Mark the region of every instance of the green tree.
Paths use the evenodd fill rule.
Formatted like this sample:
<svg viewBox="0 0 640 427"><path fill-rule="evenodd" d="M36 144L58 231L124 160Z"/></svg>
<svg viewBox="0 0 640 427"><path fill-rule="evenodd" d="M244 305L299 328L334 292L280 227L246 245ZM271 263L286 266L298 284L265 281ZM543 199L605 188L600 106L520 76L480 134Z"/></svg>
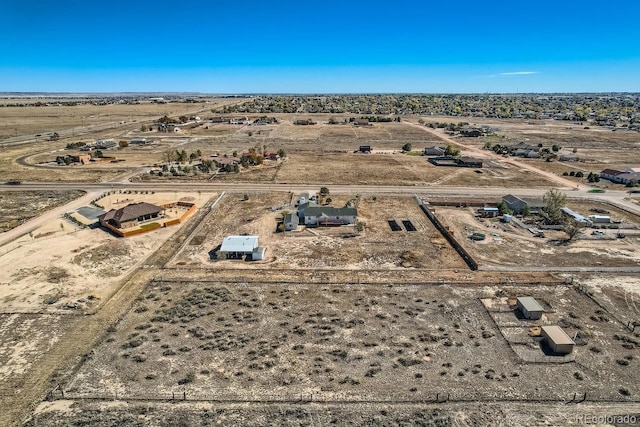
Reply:
<svg viewBox="0 0 640 427"><path fill-rule="evenodd" d="M451 156L456 157L460 155L460 149L457 148L450 144L446 147L445 154L447 156Z"/></svg>
<svg viewBox="0 0 640 427"><path fill-rule="evenodd" d="M543 200L544 204L543 213L548 224L556 225L560 225L564 223L564 218L562 209L566 204L566 195L555 189L551 189L544 195Z"/></svg>
<svg viewBox="0 0 640 427"><path fill-rule="evenodd" d="M500 215L508 214L512 214L513 212L508 206L505 201L501 201L497 206Z"/></svg>
<svg viewBox="0 0 640 427"><path fill-rule="evenodd" d="M330 193L329 189L326 187L321 187L320 190L320 195L323 196L328 196Z"/></svg>
<svg viewBox="0 0 640 427"><path fill-rule="evenodd" d="M284 149L280 148L278 151L278 155L281 159L286 157L286 153Z"/></svg>
<svg viewBox="0 0 640 427"><path fill-rule="evenodd" d="M412 145L411 143L407 143L402 146L402 151L405 152L410 152L412 149Z"/></svg>

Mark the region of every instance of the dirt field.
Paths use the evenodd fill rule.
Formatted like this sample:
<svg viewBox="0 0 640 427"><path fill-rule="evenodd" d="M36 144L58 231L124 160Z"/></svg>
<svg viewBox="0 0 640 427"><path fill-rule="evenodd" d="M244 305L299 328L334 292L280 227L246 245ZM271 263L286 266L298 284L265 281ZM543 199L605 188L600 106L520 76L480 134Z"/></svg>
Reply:
<svg viewBox="0 0 640 427"><path fill-rule="evenodd" d="M187 399L290 401L295 400L370 402L419 402L436 398L435 393L448 393L452 400L570 400L574 393L588 392L592 400L623 401L637 397L640 371L636 367L640 343L626 329L586 295L566 286L463 287L435 286L279 285L275 284L165 281L150 283L127 316L108 335L69 383L63 386L66 398L99 397L106 400L114 396L162 400L187 393ZM559 324L572 336L578 333L575 362L555 363L547 361L538 341L526 333L531 327L542 324ZM512 312L499 308L506 300L523 294L535 296L544 304L546 313L540 321L521 320ZM555 380L553 389L545 386Z"/></svg>
<svg viewBox="0 0 640 427"><path fill-rule="evenodd" d="M186 246L182 253L174 259L173 265L223 269L282 268L367 270L372 269L401 269L422 268L434 270L464 268L464 263L431 224L413 198L363 197L358 206L358 219L366 224L366 230L359 234L352 226L304 229L302 225L299 231L276 233L276 222L285 211L292 212L296 209L288 206L292 195L278 194L253 195L246 201L241 200L241 195L228 194L220 203L202 226L192 244ZM212 254L228 234L242 234L259 235L259 245L267 248L266 261L252 263L232 260L212 260ZM392 232L388 220L410 220L417 230L413 232L404 231ZM333 196L332 206L344 206L349 198L342 196ZM275 212L271 211L270 206L283 208Z"/></svg>
<svg viewBox="0 0 640 427"><path fill-rule="evenodd" d="M157 403L150 407L148 403L67 401L41 403L36 415L26 425L33 427L40 425L65 426L72 422L84 423L99 427L115 425L149 425L170 427L175 425L294 426L304 425L402 426L471 426L488 425L498 427L521 425L541 426L546 425L566 426L583 425L585 417L628 415L640 418L640 408L636 405L603 405L584 403L577 405L553 404L476 403L470 402L445 405L438 403L405 404L396 406L383 404L356 404L344 405L336 404L296 403L276 405L262 404L218 404L181 402Z"/></svg>
<svg viewBox="0 0 640 427"><path fill-rule="evenodd" d="M95 125L99 125L108 122L130 124L134 122L143 122L157 119L165 115L176 117L198 109L209 109L231 101L211 98L206 104L204 102L196 104L186 103L176 103L156 104L152 103L96 105L86 104L74 106L60 106L54 105L38 107L0 107L0 139L23 134L45 134L63 129L78 128ZM138 129L141 125L135 125Z"/></svg>
<svg viewBox="0 0 640 427"><path fill-rule="evenodd" d="M50 209L64 204L80 196L83 192L75 191L35 191L31 192L11 191L0 192L0 212L2 212L0 219L0 232L7 231L28 220L37 216Z"/></svg>
<svg viewBox="0 0 640 427"><path fill-rule="evenodd" d="M5 312L73 312L86 310L96 306L103 299L109 297L115 285L140 262L160 247L181 225L164 228L145 234L126 238L118 238L101 229L81 229L66 220L60 219L36 230L0 248L0 263L5 266L0 279L0 311ZM121 195L117 193L101 200L106 204L124 197L130 201L171 202L186 197L200 207L212 194L184 193L158 193L151 195Z"/></svg>
<svg viewBox="0 0 640 427"><path fill-rule="evenodd" d="M615 267L640 266L640 253L637 249L639 241L637 236L628 236L624 239L615 239L616 230L604 230L605 236L601 238L592 235L592 230L586 227L582 234L569 243L565 242L567 235L564 231L545 230L545 238L534 237L528 230L520 228L514 223L504 224L498 219L475 219L475 208L453 208L437 207L437 214L440 220L454 231L457 239L481 266L502 266L551 268L558 267L594 267L598 266ZM613 216L622 220L636 222L637 218L603 205L607 209L613 212ZM475 231L483 233L488 237L483 241L473 241L466 237ZM581 203L574 206L570 203L570 207L577 209L585 209L600 206L596 204Z"/></svg>
<svg viewBox="0 0 640 427"><path fill-rule="evenodd" d="M470 122L472 126L490 126L501 138L492 137L466 138L460 137L456 140L463 144L478 147L482 147L488 142L492 144L513 145L522 142L535 146L542 143L545 148L551 148L554 144L563 147L563 151L571 153L575 147L579 162L547 162L535 160L524 160L533 163L541 169L559 173L582 170L587 172L582 182L586 182L586 175L591 171L597 173L606 168L621 168L636 167L640 162L640 137L637 132L618 129L614 132L604 127L581 125L570 122L551 120L484 119L457 119L449 117L428 118L427 122L454 122L465 121ZM600 186L609 185L616 186L607 181L601 181Z"/></svg>

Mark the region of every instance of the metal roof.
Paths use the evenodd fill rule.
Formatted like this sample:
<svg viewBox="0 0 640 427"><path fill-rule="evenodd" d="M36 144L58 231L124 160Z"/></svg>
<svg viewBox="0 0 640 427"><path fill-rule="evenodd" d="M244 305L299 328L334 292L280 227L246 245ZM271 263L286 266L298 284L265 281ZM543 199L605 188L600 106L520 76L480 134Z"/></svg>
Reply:
<svg viewBox="0 0 640 427"><path fill-rule="evenodd" d="M220 252L242 252L247 253L251 252L258 247L258 236L229 236L224 238L221 247Z"/></svg>
<svg viewBox="0 0 640 427"><path fill-rule="evenodd" d="M536 312L540 311L540 312L544 311L542 306L539 304L535 298L529 296L526 296L522 297L518 297L517 300L519 304L523 307L529 312Z"/></svg>
<svg viewBox="0 0 640 427"><path fill-rule="evenodd" d="M342 208L339 208L327 206L319 206L317 207L308 207L304 212L305 217L310 217L333 216L357 216L357 208L351 208L346 207Z"/></svg>
<svg viewBox="0 0 640 427"><path fill-rule="evenodd" d="M565 333L563 329L558 326L542 326L542 332L547 338L553 342L558 345L569 344L575 344L575 342Z"/></svg>

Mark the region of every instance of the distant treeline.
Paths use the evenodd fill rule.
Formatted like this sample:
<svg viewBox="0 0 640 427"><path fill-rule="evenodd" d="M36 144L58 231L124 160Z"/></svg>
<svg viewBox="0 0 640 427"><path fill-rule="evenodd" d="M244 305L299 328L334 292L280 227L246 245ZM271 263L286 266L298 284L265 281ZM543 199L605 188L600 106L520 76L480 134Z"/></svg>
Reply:
<svg viewBox="0 0 640 427"><path fill-rule="evenodd" d="M399 116L408 114L500 118L545 119L568 120L578 122L591 121L598 124L633 123L640 122L640 93L612 93L610 94L476 94L452 95L440 94L427 95L391 94L378 95L278 96L256 96L238 105L228 105L215 112L222 113L304 113L355 114L367 116Z"/></svg>

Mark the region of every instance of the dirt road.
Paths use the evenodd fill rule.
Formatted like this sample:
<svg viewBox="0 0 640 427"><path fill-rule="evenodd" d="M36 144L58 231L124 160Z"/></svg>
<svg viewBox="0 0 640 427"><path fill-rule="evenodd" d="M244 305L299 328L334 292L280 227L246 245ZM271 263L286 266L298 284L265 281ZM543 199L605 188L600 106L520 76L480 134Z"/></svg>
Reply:
<svg viewBox="0 0 640 427"><path fill-rule="evenodd" d="M417 124L404 121L402 123L422 130L435 136L452 145L485 158L488 157L495 161L502 163L507 163L522 169L528 170L544 177L557 184L565 190L578 190L581 186L576 187L575 183L551 172L545 171L526 163L521 162L511 157L506 158L491 151L478 148L459 143L459 141L433 129Z"/></svg>
<svg viewBox="0 0 640 427"><path fill-rule="evenodd" d="M85 195L66 204L45 212L39 216L32 219L19 226L0 234L0 246L8 243L38 228L55 220L67 212L88 204L94 199L98 197L102 192L101 190L93 190L87 192Z"/></svg>

